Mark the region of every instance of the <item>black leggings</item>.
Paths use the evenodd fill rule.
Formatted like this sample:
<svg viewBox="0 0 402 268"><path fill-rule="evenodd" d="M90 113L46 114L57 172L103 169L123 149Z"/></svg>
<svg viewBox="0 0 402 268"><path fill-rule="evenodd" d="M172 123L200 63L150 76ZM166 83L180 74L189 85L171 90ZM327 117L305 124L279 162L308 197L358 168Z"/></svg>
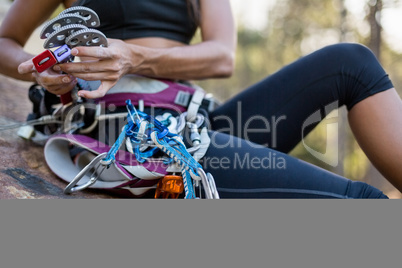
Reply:
<svg viewBox="0 0 402 268"><path fill-rule="evenodd" d="M201 163L206 170L214 175L220 195L224 198L387 198L381 191L365 183L352 181L287 155L321 120L333 110L345 104L349 111L355 104L372 95L394 87L387 75L371 51L362 45L354 44L337 44L322 49L298 60L239 94L221 106L210 115L212 129L211 136L211 144L206 156Z"/></svg>

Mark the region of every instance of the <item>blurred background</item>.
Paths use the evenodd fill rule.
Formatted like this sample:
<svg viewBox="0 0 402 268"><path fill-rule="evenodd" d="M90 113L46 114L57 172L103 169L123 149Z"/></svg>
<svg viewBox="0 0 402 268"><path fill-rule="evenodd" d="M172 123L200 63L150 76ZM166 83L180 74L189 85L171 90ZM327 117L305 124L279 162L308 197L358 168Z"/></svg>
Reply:
<svg viewBox="0 0 402 268"><path fill-rule="evenodd" d="M402 95L402 28L402 1L398 0L247 0L231 0L238 25L238 47L235 73L231 79L202 81L201 85L205 88L212 91L222 100L226 99L254 83L275 72L283 66L301 57L327 45L342 42L358 42L370 47L386 69L400 95ZM327 132L327 122L322 122L306 139L305 143L315 150L324 154L329 147L337 145L339 161L336 167L330 166L311 155L301 143L290 153L299 158L351 179L366 182L380 189L393 198L402 198L401 194L389 183L379 173L370 163L353 137L347 121L346 108L341 108L338 112L338 125L339 131L332 145L327 143L332 134Z"/></svg>
<svg viewBox="0 0 402 268"><path fill-rule="evenodd" d="M383 65L389 74L400 95L402 94L402 28L402 0L246 0L231 0L238 28L238 44L235 75L229 79L217 79L202 81L199 84L222 101L227 99L282 67L301 57L327 45L342 42L356 42L361 43L371 48ZM346 111L343 107L338 112L339 133L331 146L338 146L339 162L335 167L330 166L312 156L301 144L291 152L292 155L346 177L352 179L366 182L379 188L392 198L402 198L401 194L380 175L367 159L352 135L347 123ZM327 138L329 134L324 121L306 139L306 144L318 152L325 153L327 149ZM35 54L42 52L42 41L38 39L38 34L33 34L25 49ZM0 21L4 16L12 1L8 0L0 0ZM1 75L0 79L6 79Z"/></svg>

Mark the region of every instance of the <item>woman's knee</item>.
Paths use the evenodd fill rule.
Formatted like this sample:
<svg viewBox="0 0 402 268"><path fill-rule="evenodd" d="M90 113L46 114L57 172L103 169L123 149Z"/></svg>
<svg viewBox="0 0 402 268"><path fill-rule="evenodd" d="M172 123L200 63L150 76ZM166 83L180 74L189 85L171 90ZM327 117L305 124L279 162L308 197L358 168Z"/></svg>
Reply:
<svg viewBox="0 0 402 268"><path fill-rule="evenodd" d="M335 93L338 94L339 100L341 105L345 104L349 110L357 103L370 96L376 93L387 89L392 88L392 84L386 72L372 51L364 45L353 43L341 43L324 48L322 52L325 56L328 65L333 66L329 68L332 72L332 74L337 74L336 81Z"/></svg>
<svg viewBox="0 0 402 268"><path fill-rule="evenodd" d="M388 199L388 198L383 192L376 188L366 183L357 181L350 181L348 187L346 194L346 196L351 198L366 199Z"/></svg>
<svg viewBox="0 0 402 268"><path fill-rule="evenodd" d="M327 52L329 56L336 58L337 60L341 59L344 63L349 64L355 65L356 63L359 64L369 61L378 61L373 52L367 47L361 44L355 43L341 43L333 45L326 47L322 49Z"/></svg>

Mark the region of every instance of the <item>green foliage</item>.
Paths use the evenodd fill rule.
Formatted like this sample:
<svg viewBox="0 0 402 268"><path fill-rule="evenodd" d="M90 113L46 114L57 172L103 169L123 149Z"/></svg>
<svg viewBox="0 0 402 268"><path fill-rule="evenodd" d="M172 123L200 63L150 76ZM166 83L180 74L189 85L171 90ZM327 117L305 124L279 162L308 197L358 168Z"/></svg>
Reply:
<svg viewBox="0 0 402 268"><path fill-rule="evenodd" d="M53 13L50 17L49 19L52 19L56 17L57 16L59 16L57 15L65 9L65 8L63 4L60 4L58 7Z"/></svg>

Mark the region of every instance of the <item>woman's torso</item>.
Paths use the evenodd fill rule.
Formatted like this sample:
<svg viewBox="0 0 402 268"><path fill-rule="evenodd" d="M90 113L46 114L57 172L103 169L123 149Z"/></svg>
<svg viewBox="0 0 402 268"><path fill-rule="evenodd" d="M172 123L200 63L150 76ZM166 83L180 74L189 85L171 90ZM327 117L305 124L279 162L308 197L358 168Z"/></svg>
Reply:
<svg viewBox="0 0 402 268"><path fill-rule="evenodd" d="M98 29L104 33L109 38L114 38L123 40L126 42L147 47L162 48L181 46L188 44L193 36L197 27L196 23L188 11L186 0L118 0L114 1L100 0L65 0L63 4L67 7L74 5L80 5L88 7L94 10L99 16L101 21L101 25Z"/></svg>

